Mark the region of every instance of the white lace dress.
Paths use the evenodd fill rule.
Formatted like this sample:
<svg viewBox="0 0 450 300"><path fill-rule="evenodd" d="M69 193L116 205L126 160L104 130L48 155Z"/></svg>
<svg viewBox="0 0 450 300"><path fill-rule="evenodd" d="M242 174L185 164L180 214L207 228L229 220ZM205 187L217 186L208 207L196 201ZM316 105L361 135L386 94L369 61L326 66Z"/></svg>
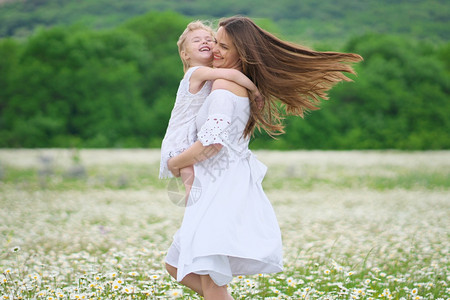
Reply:
<svg viewBox="0 0 450 300"><path fill-rule="evenodd" d="M273 209L261 186L267 168L248 149L249 140L242 137L249 115L249 102L248 98L238 96L226 90L214 90L207 98L197 117L198 140L204 145L219 143L224 146L217 155L194 165L195 173L195 180L189 197L181 227L175 234L173 242L166 257L166 262L178 269L177 280L181 281L188 273L209 274L216 284L220 286L227 284L232 280L232 276L265 273L273 273L282 271L282 245L280 229Z"/></svg>
<svg viewBox="0 0 450 300"><path fill-rule="evenodd" d="M161 146L161 160L159 178L169 178L173 176L167 167L167 163L168 159L179 154L191 146L197 139L197 130L195 120L199 110L207 97L211 91L212 82L206 81L201 90L195 94L189 93L189 83L192 73L200 67L192 67L186 72L184 77L181 81L178 89L175 103L171 115L166 133Z"/></svg>

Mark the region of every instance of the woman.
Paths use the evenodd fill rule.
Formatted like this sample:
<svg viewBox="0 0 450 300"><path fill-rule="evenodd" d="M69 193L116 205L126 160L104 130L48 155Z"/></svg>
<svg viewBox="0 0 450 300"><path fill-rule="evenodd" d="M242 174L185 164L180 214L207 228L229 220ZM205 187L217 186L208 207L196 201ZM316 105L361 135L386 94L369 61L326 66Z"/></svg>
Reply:
<svg viewBox="0 0 450 300"><path fill-rule="evenodd" d="M241 71L255 83L266 100L263 109L258 110L254 101L250 101L246 89L232 82L219 79L213 83L212 91L197 116L198 141L183 153L169 160L168 167L175 176L179 176L179 170L188 165L194 164L196 176L194 186L201 187L200 197L191 193L182 224L175 236L166 258L166 267L172 276L207 299L232 299L226 287L233 275L282 272L282 250L280 230L272 207L263 190L261 184L266 168L248 149L249 138L257 126L272 135L284 133L276 101L283 103L287 113L302 116L304 111L316 109L320 98L326 98L326 93L335 83L349 79L341 72L353 72L352 68L346 63L360 61L359 55L330 52L316 52L294 44L284 42L258 27L250 19L243 17L233 17L221 21L217 32L213 66L217 68L233 68Z"/></svg>

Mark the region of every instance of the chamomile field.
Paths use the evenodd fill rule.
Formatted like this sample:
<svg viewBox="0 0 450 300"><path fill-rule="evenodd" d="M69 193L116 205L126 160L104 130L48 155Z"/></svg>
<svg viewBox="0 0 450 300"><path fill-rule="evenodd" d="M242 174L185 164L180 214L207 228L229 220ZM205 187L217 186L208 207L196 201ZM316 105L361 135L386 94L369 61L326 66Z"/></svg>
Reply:
<svg viewBox="0 0 450 300"><path fill-rule="evenodd" d="M414 152L384 151L253 151L269 168L263 186L275 209L283 235L285 272L234 278L229 287L234 299L450 299L450 151ZM183 207L177 204L182 191L179 180L158 180L160 150L70 150L39 149L35 150L0 150L0 298L6 299L201 299L168 276L164 269L164 257L183 216Z"/></svg>

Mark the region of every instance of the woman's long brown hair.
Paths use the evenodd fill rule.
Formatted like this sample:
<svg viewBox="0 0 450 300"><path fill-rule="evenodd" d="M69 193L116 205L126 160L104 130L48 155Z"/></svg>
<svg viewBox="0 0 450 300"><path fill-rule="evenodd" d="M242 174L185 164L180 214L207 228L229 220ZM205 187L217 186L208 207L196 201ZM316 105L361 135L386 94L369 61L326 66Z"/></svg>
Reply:
<svg viewBox="0 0 450 300"><path fill-rule="evenodd" d="M296 44L283 41L259 27L250 18L237 16L221 20L219 26L224 28L226 32L236 47L241 59L243 72L253 81L265 99L264 109L257 109L255 103L251 100L251 114L244 133L244 137L251 136L255 128L262 129L272 136L284 133L280 111L289 115L304 116L305 111L318 109L318 105L322 99L328 99L327 92L337 83L341 81L352 81L342 72L355 73L349 63L360 62L363 58L357 54L333 52L318 52ZM280 101L284 105L280 106L276 101Z"/></svg>

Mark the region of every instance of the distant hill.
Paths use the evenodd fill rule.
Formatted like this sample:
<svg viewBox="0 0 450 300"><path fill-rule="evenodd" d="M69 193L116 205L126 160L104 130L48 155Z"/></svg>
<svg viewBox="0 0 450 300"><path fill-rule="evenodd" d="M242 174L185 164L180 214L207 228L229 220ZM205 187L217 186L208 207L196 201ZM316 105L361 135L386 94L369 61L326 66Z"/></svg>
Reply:
<svg viewBox="0 0 450 300"><path fill-rule="evenodd" d="M2 4L9 2L13 2L17 0L0 0L0 5L4 5Z"/></svg>
<svg viewBox="0 0 450 300"><path fill-rule="evenodd" d="M203 0L180 1L176 0L91 0L87 1L69 0L32 0L10 1L0 0L0 37L16 36L25 37L31 34L38 26L49 27L56 25L69 25L75 23L80 23L92 28L109 28L114 27L128 19L153 11L161 11L172 10L193 18L212 19L240 14L255 18L263 18L273 20L278 27L279 34L294 41L314 42L321 41L332 44L342 44L352 36L359 35L369 32L406 35L433 42L448 41L450 36L450 6L447 0L379 0L367 1L345 0L277 0L248 0L244 1L232 0L211 1Z"/></svg>

